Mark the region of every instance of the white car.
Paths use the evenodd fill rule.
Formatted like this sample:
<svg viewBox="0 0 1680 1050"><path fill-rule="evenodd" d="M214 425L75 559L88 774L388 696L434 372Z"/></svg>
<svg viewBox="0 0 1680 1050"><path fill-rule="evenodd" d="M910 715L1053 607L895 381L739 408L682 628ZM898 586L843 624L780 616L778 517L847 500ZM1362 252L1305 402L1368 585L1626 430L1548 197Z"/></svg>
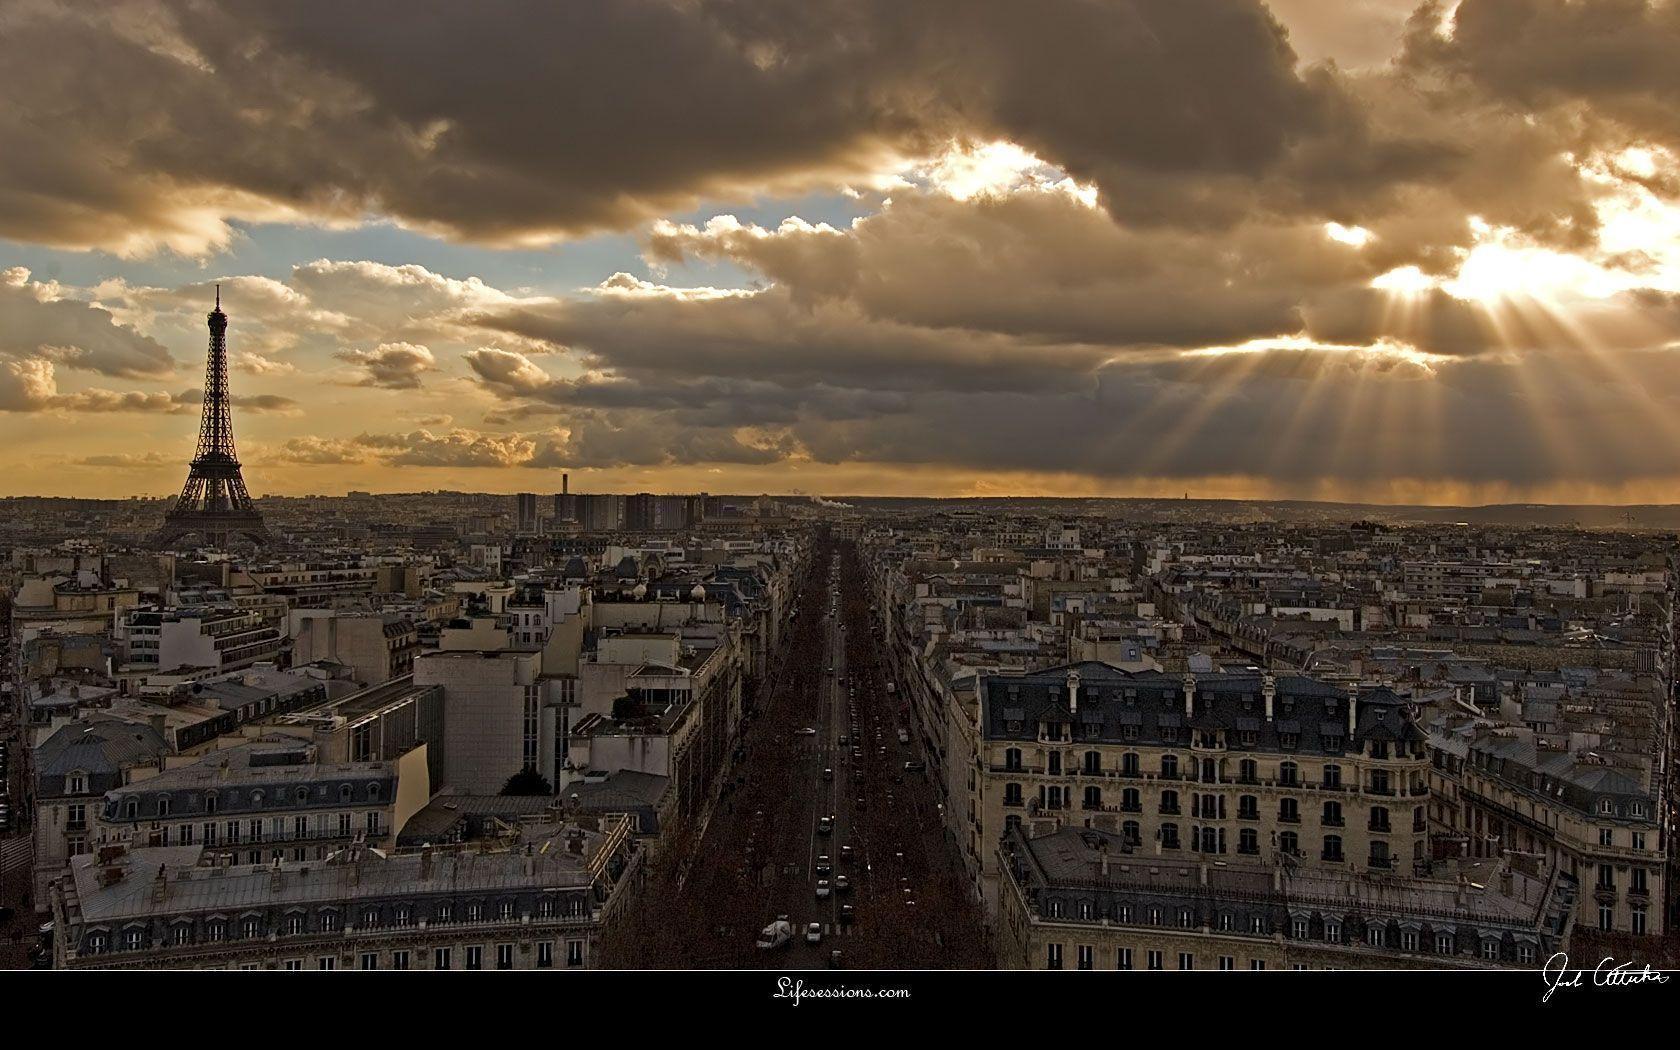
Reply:
<svg viewBox="0 0 1680 1050"><path fill-rule="evenodd" d="M817 922L812 922L807 925L805 938L808 944L816 944L821 942L823 935L823 928L821 923Z"/></svg>
<svg viewBox="0 0 1680 1050"><path fill-rule="evenodd" d="M815 885L815 896L820 899L829 897L831 893L831 885L829 879L818 879Z"/></svg>

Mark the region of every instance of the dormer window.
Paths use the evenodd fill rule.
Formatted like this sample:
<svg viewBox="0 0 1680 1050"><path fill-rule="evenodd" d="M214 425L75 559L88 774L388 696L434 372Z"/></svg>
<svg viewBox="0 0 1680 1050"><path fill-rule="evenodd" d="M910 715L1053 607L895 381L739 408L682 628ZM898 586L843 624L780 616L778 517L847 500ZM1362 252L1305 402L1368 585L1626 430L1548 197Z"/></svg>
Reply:
<svg viewBox="0 0 1680 1050"><path fill-rule="evenodd" d="M66 777L66 793L73 795L86 794L88 790L86 773L78 771L70 774Z"/></svg>

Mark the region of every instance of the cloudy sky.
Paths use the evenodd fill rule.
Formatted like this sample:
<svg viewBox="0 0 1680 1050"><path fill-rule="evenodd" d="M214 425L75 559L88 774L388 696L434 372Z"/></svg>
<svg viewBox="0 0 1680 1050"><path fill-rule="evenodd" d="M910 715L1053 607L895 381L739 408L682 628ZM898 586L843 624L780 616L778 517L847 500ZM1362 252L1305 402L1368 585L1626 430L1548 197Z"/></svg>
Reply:
<svg viewBox="0 0 1680 1050"><path fill-rule="evenodd" d="M579 490L1294 497L1403 502L1675 502L1680 485L1680 1L1626 0L621 0L608 4L162 0L102 5L0 0L0 494L125 495L178 490L197 426L208 310L218 281L229 313L237 439L253 493L557 489L563 468Z"/></svg>

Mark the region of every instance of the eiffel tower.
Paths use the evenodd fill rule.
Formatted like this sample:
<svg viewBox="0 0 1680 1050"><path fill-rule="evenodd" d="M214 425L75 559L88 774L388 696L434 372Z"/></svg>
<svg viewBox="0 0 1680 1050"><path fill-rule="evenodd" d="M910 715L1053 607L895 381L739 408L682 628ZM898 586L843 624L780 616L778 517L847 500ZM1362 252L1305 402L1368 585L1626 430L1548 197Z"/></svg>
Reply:
<svg viewBox="0 0 1680 1050"><path fill-rule="evenodd" d="M158 544L166 544L188 535L197 534L212 545L224 546L230 536L241 535L260 545L271 538L244 484L233 437L226 354L227 315L221 310L218 284L215 309L207 317L210 334L200 433L188 477L176 504L169 511L157 536Z"/></svg>

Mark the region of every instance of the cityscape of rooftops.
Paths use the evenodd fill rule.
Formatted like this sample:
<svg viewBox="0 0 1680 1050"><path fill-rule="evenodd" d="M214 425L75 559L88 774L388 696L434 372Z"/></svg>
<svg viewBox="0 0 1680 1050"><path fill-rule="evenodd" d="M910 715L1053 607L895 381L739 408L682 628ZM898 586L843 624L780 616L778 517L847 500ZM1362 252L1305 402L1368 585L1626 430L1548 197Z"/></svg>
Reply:
<svg viewBox="0 0 1680 1050"><path fill-rule="evenodd" d="M1040 986L1055 971L1218 973L1233 1003L1275 1004L1278 980L1334 982L1333 970L1425 971L1537 1006L1658 995L1680 958L1673 822L1680 471L1680 5L1668 0L531 0L344 5L316 0L0 0L0 774L0 968L41 971L738 971L740 999L859 1011L973 1000L948 972Z"/></svg>

